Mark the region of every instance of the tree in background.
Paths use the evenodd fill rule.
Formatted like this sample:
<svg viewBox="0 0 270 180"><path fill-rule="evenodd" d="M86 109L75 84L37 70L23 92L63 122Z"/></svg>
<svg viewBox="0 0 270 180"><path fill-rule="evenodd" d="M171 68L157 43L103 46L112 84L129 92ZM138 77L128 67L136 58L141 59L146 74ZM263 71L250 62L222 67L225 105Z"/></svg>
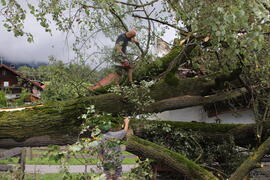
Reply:
<svg viewBox="0 0 270 180"><path fill-rule="evenodd" d="M5 107L7 104L7 100L5 96L5 92L4 91L0 91L0 107Z"/></svg>
<svg viewBox="0 0 270 180"><path fill-rule="evenodd" d="M27 89L23 88L22 89L22 90L20 94L20 97L19 98L15 100L15 104L20 106L25 104L26 101L29 97L30 99L31 94Z"/></svg>
<svg viewBox="0 0 270 180"><path fill-rule="evenodd" d="M59 60L57 60L53 57L49 58L50 64L47 68L49 69L48 77L48 83L45 89L42 94L42 99L45 101L59 101L64 100L71 99L84 96L88 93L90 85L92 84L95 76L94 75L95 71L92 70L86 63L82 62L77 62L65 63Z"/></svg>
<svg viewBox="0 0 270 180"><path fill-rule="evenodd" d="M22 74L24 76L31 80L37 80L35 81L45 82L49 80L49 77L50 69L48 65L40 65L42 66L34 67L22 66L18 68L18 72Z"/></svg>

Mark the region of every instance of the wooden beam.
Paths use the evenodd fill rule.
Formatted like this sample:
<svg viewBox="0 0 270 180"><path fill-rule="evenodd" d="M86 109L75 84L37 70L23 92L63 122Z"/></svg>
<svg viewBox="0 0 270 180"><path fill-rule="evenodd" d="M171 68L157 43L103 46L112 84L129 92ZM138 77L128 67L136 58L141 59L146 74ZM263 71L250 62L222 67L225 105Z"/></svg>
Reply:
<svg viewBox="0 0 270 180"><path fill-rule="evenodd" d="M15 148L13 148L9 150L7 150L0 152L0 160L2 160L16 156L20 155L22 151L23 148L17 147Z"/></svg>

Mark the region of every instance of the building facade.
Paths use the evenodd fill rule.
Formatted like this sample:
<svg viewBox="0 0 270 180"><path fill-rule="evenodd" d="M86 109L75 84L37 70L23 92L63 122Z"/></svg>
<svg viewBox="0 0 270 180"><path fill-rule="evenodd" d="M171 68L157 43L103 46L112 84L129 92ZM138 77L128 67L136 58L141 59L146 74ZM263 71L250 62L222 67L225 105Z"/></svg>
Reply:
<svg viewBox="0 0 270 180"><path fill-rule="evenodd" d="M0 90L4 91L6 95L7 99L14 99L19 98L23 90L24 89L30 93L31 93L31 96L33 96L37 99L41 98L40 97L41 92L43 89L41 85L38 82L32 81L26 78L21 74L19 73L14 69L3 64L0 64Z"/></svg>

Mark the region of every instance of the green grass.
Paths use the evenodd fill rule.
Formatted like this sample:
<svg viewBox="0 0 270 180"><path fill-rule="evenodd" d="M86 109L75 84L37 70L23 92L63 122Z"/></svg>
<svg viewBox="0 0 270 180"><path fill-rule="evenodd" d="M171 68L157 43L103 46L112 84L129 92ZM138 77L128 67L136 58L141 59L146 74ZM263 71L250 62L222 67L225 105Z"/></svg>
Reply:
<svg viewBox="0 0 270 180"><path fill-rule="evenodd" d="M43 155L46 154L46 150L39 150L33 149L32 152L32 154L39 154ZM125 151L123 151L123 155L134 155L132 153Z"/></svg>
<svg viewBox="0 0 270 180"><path fill-rule="evenodd" d="M47 157L43 158L34 158L31 160L27 159L26 163L29 164L36 165L34 164L47 165L59 165L60 163L61 162L50 159ZM76 165L93 164L97 164L98 159L92 158L86 159L86 160L82 158L71 158L68 160L68 164L71 165ZM127 158L126 157L123 161L123 164L135 164L137 159L138 158L131 158L133 159Z"/></svg>
<svg viewBox="0 0 270 180"><path fill-rule="evenodd" d="M9 158L4 160L0 160L0 164L14 164L18 163L19 158L15 157L16 158Z"/></svg>
<svg viewBox="0 0 270 180"><path fill-rule="evenodd" d="M24 180L59 180L63 179L63 173L54 173L50 174L26 174ZM13 180L13 178L11 174L9 173L0 173L0 179L3 180ZM81 175L85 176L84 174L74 173L75 174L71 174L73 180L74 179L83 179L79 177L83 176ZM98 175L100 175L96 173L94 174L88 174L89 176Z"/></svg>
<svg viewBox="0 0 270 180"><path fill-rule="evenodd" d="M63 173L54 173L50 174L26 174L24 180L62 180L63 178ZM82 180L86 179L81 177L89 176L93 177L94 176L99 176L102 174L94 173L95 174L91 173L84 174L78 173L72 173L71 176L72 178L70 179L78 179ZM0 179L3 180L14 180L11 175L10 173L7 173L3 172L5 173L0 173ZM126 177L127 175L127 173L125 173L124 172L123 177ZM102 176L105 177L105 175Z"/></svg>
<svg viewBox="0 0 270 180"><path fill-rule="evenodd" d="M30 175L32 174L27 174L25 179L28 180L37 180L35 179L40 180L57 180L62 179L63 175L63 174L58 173L56 174L36 174Z"/></svg>
<svg viewBox="0 0 270 180"><path fill-rule="evenodd" d="M60 162L48 157L44 157L40 156L42 157L32 158L32 160L31 161L28 157L26 160L26 164L33 165L57 165L61 164ZM97 164L97 161L99 161L95 158L90 158L88 159L71 157L70 159L69 157L68 164L71 165L76 165L93 164ZM0 163L3 164L17 164L18 162L18 158L11 158L4 160L0 160ZM137 157L135 158L126 158L124 159L122 164L135 164L138 159ZM132 155L132 154L127 152L123 152L123 155ZM42 152L41 154L43 154Z"/></svg>

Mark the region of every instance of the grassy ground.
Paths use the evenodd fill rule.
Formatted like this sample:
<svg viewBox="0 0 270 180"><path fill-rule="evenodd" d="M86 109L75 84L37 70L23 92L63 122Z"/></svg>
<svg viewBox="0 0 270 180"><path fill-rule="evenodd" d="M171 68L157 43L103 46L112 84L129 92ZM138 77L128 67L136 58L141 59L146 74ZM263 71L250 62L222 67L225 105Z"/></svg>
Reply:
<svg viewBox="0 0 270 180"><path fill-rule="evenodd" d="M56 161L48 157L43 157L42 154L45 154L45 152L35 150L34 149L33 154L39 154L42 156L34 158L33 158L30 160L27 156L26 160L26 164L37 165L57 165L62 164L58 161ZM97 160L98 161L96 158L88 158L86 159L82 158L70 157L68 161L68 164L71 165L78 165L93 164L97 164ZM0 164L17 164L18 162L18 158L11 158L4 160L0 160ZM135 164L138 158L134 156L134 158L124 158L123 163L124 164ZM125 151L124 150L123 155L132 155L131 153Z"/></svg>
<svg viewBox="0 0 270 180"><path fill-rule="evenodd" d="M34 150L33 149L32 154L36 156L30 160L28 156L26 159L26 164L31 165L60 165L61 163L49 158L50 157L45 157L46 151L42 150ZM64 179L64 174L62 173L54 173L52 174L26 174L24 180L60 180ZM97 164L97 158L88 158L86 159L82 158L70 157L68 163L70 165L84 165L86 164L93 165ZM128 152L124 151L122 156L128 156L124 159L122 164L135 164L138 159L137 157L132 154ZM11 174L11 173L0 172L0 180L14 180L14 174L16 174L16 172ZM0 160L0 164L18 164L18 162L19 158L15 157L16 158L11 158L4 160ZM73 178L69 178L67 179L81 180L85 179L85 174L74 173L69 175ZM100 180L100 178L93 178L93 176L96 176L100 174L95 173L93 174L87 174L92 177L88 179L96 180ZM81 177L84 176L84 178ZM104 179L106 178L101 178Z"/></svg>
<svg viewBox="0 0 270 180"><path fill-rule="evenodd" d="M24 180L60 180L64 179L64 174L62 173L55 173L53 174L26 174ZM3 180L14 180L14 176L12 174L8 173L0 173L0 179ZM72 177L69 179L77 180L75 179L79 180L84 179L80 177L82 176L86 176L82 174L77 174L76 173L69 175ZM92 177L94 176L92 175L99 175L97 174L87 174Z"/></svg>

